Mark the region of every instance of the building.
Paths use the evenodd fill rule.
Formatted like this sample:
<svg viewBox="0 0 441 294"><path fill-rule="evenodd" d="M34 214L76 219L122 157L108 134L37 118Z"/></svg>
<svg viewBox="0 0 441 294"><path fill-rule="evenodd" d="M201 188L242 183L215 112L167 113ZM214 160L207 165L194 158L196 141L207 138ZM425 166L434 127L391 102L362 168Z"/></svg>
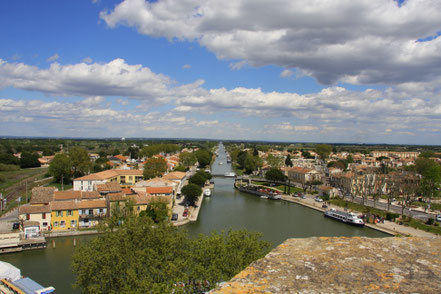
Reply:
<svg viewBox="0 0 441 294"><path fill-rule="evenodd" d="M78 206L78 200L65 200L63 201L55 201L51 202L51 220L52 230L56 231L61 230L73 230L78 228L78 221L79 217Z"/></svg>
<svg viewBox="0 0 441 294"><path fill-rule="evenodd" d="M51 212L50 203L53 199L56 188L52 187L34 187L32 190L32 194L31 199L29 204L23 205L19 207L19 219L23 222L39 222L39 228L41 231L50 230L51 228Z"/></svg>
<svg viewBox="0 0 441 294"><path fill-rule="evenodd" d="M173 196L173 187L167 186L169 187L146 187L146 192L151 195L154 196Z"/></svg>
<svg viewBox="0 0 441 294"><path fill-rule="evenodd" d="M143 180L143 170L115 170L113 169L91 174L78 178L74 179L73 184L73 191L96 191L96 185L103 184L109 182L117 182L123 187L133 186L137 182Z"/></svg>
<svg viewBox="0 0 441 294"><path fill-rule="evenodd" d="M322 180L321 179L321 174L315 170L311 169L304 168L298 167L294 167L290 168L286 168L285 170L286 174L290 180L291 181L302 184L303 185L309 182L318 181Z"/></svg>
<svg viewBox="0 0 441 294"><path fill-rule="evenodd" d="M376 158L380 157L384 157L403 158L411 158L415 159L419 157L420 152L404 152L386 151L373 151L372 150L371 155Z"/></svg>
<svg viewBox="0 0 441 294"><path fill-rule="evenodd" d="M108 215L108 205L106 199L97 199L95 200L83 200L78 203L78 218L79 216L78 222L79 228L88 228L97 225L99 221Z"/></svg>

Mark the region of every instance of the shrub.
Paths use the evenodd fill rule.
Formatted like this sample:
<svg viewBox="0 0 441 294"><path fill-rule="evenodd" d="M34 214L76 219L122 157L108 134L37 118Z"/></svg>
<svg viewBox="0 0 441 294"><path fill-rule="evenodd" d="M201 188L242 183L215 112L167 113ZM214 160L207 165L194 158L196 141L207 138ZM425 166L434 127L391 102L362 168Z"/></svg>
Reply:
<svg viewBox="0 0 441 294"><path fill-rule="evenodd" d="M12 171L19 170L19 166L11 164L6 164L0 163L0 171Z"/></svg>
<svg viewBox="0 0 441 294"><path fill-rule="evenodd" d="M386 215L386 220L391 221L395 221L396 218L399 217L399 214L395 213L387 212Z"/></svg>
<svg viewBox="0 0 441 294"><path fill-rule="evenodd" d="M434 219L430 218L429 217L426 223L428 225L433 225L434 223Z"/></svg>

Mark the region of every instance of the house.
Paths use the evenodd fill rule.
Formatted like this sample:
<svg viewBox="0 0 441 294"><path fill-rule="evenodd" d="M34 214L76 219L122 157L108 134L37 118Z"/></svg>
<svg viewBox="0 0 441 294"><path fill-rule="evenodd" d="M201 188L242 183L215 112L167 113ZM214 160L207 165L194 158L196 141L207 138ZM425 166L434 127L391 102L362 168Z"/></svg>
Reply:
<svg viewBox="0 0 441 294"><path fill-rule="evenodd" d="M49 165L54 158L56 156L41 156L43 157L39 158L38 159L42 167L49 166Z"/></svg>
<svg viewBox="0 0 441 294"><path fill-rule="evenodd" d="M52 230L56 231L63 230L68 230L77 229L79 216L78 209L78 200L65 200L63 201L52 201L50 206L51 208L51 220Z"/></svg>
<svg viewBox="0 0 441 294"><path fill-rule="evenodd" d="M325 194L332 198L337 196L338 190L336 188L329 186L319 186L317 189L318 193L319 191L319 196L324 196Z"/></svg>
<svg viewBox="0 0 441 294"><path fill-rule="evenodd" d="M178 185L176 191L178 193L180 193L181 189L182 188L184 183L187 178L187 174L184 172L175 171L163 176L162 179L172 181L177 183Z"/></svg>
<svg viewBox="0 0 441 294"><path fill-rule="evenodd" d="M32 194L31 199L29 204L23 205L19 207L19 219L22 221L35 222L39 222L39 230L43 231L51 229L51 212L50 203L53 199L56 188L52 187L34 187L32 190Z"/></svg>
<svg viewBox="0 0 441 294"><path fill-rule="evenodd" d="M96 191L96 185L103 184L109 182L115 182L119 183L122 187L133 186L137 182L143 180L143 170L106 170L104 171L88 175L78 178L74 179L73 184L73 191Z"/></svg>
<svg viewBox="0 0 441 294"><path fill-rule="evenodd" d="M168 186L166 187L146 187L146 192L151 195L154 196L173 196L173 187Z"/></svg>
<svg viewBox="0 0 441 294"><path fill-rule="evenodd" d="M79 216L78 222L79 228L85 228L92 227L98 224L99 221L108 215L108 207L106 199L98 199L96 200L83 200L78 203L78 218Z"/></svg>
<svg viewBox="0 0 441 294"><path fill-rule="evenodd" d="M307 183L307 182L320 181L321 179L321 174L315 170L311 169L304 168L298 167L293 167L291 168L286 168L286 174L291 181L299 183L303 185Z"/></svg>

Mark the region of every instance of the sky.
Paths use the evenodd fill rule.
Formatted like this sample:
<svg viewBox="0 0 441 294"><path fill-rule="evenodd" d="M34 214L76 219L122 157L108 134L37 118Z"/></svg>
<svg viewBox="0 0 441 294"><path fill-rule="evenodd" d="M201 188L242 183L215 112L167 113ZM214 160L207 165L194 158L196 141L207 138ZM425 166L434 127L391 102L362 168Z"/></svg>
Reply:
<svg viewBox="0 0 441 294"><path fill-rule="evenodd" d="M76 0L5 0L0 2L0 136L89 137L195 138L339 143L441 144L441 1L437 0L234 0L230 1L218 0Z"/></svg>

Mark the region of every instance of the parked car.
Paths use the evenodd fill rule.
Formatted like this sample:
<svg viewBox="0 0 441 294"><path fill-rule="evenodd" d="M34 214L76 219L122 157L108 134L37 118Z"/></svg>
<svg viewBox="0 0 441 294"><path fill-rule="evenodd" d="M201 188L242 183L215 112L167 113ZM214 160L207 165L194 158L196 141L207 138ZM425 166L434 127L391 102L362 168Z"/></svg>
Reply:
<svg viewBox="0 0 441 294"><path fill-rule="evenodd" d="M172 216L171 220L174 221L178 220L178 214L176 213L175 212Z"/></svg>
<svg viewBox="0 0 441 294"><path fill-rule="evenodd" d="M299 196L303 199L307 198L306 197L303 193Z"/></svg>
<svg viewBox="0 0 441 294"><path fill-rule="evenodd" d="M323 202L323 198L322 200L320 197L316 197L313 199L317 202Z"/></svg>
<svg viewBox="0 0 441 294"><path fill-rule="evenodd" d="M186 208L183 213L183 217L187 217L188 215L188 208Z"/></svg>
<svg viewBox="0 0 441 294"><path fill-rule="evenodd" d="M439 222L441 222L441 214L438 214L436 217L436 221Z"/></svg>
<svg viewBox="0 0 441 294"><path fill-rule="evenodd" d="M18 230L20 226L20 223L19 222L15 222L14 224L13 222L12 229L14 230Z"/></svg>

